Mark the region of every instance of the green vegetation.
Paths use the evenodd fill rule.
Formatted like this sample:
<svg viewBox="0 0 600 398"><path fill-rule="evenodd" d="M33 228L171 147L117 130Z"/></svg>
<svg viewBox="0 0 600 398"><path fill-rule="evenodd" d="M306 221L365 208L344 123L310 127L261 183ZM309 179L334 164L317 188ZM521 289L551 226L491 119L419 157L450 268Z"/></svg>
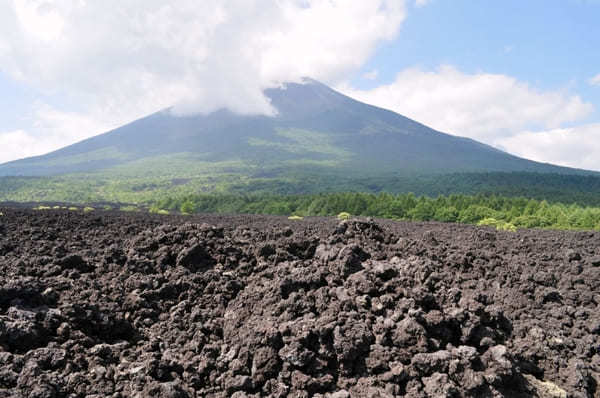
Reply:
<svg viewBox="0 0 600 398"><path fill-rule="evenodd" d="M313 163L317 165L326 165L333 166L338 165L349 159L353 156L352 152L343 149L336 145L332 136L328 134L319 132L300 129L284 129L278 128L276 131L277 137L281 137L287 139L282 141L271 141L253 137L248 139L249 145L255 147L262 147L270 149L274 149L279 152L284 151L293 154L303 156L303 159L289 159L284 162L292 164L299 161ZM330 156L326 159L310 159L315 155L319 155Z"/></svg>
<svg viewBox="0 0 600 398"><path fill-rule="evenodd" d="M281 195L315 194L323 192L413 193L418 196L431 196L459 194L472 195L482 194L515 197L526 197L555 203L576 204L583 206L600 206L600 177L522 172L516 173L468 173L417 175L381 175L377 177L346 172L326 174L307 165L294 167L292 171L284 173L275 169L261 168L246 162L225 162L210 164L193 163L183 156L178 160L152 159L163 170L161 174L133 175L151 166L140 163L140 171L124 170L111 176L103 173L49 177L0 177L0 201L80 203L127 203L148 204L171 197L181 197L199 193Z"/></svg>
<svg viewBox="0 0 600 398"><path fill-rule="evenodd" d="M585 229L600 229L600 207L583 206L572 204L551 203L522 197L508 197L493 195L459 195L439 196L435 198L410 194L331 193L310 195L247 195L213 194L188 195L177 198L165 198L157 201L152 205L157 209L180 211L187 213L199 212L220 213L244 213L307 216L321 216L354 215L379 217L400 220L455 222L472 224L491 225L499 229L512 231L521 228Z"/></svg>
<svg viewBox="0 0 600 398"><path fill-rule="evenodd" d="M505 221L499 220L497 220L493 218L486 218L482 220L480 220L477 224L477 225L482 226L492 226L496 227L497 230L502 230L507 231L516 232L517 229L516 226L511 223Z"/></svg>
<svg viewBox="0 0 600 398"><path fill-rule="evenodd" d="M0 201L24 201L80 203L80 208L91 203L131 203L120 208L124 211L139 211L146 208L155 213L177 212L188 214L199 212L234 213L253 213L304 216L336 216L342 212L358 216L372 216L403 220L428 220L490 225L499 229L510 230L517 228L600 229L600 177L595 176L528 173L469 173L411 176L392 175L373 178L359 175L349 178L337 175L316 174L306 179L306 170L297 169L298 174L290 174L247 178L239 172L245 163L219 163L194 171L190 168L185 178L175 178L180 167L189 163L183 156L171 169L165 164L164 174L136 178L124 175L122 179L115 180L102 175L68 176L36 178L22 177L0 177ZM40 205L35 208L43 211L51 207ZM329 192L318 193L325 185Z"/></svg>
<svg viewBox="0 0 600 398"><path fill-rule="evenodd" d="M337 217L340 220L347 220L351 217L350 213L346 212L342 212L338 214Z"/></svg>
<svg viewBox="0 0 600 398"><path fill-rule="evenodd" d="M288 217L289 220L303 220L303 217L295 215L293 215Z"/></svg>
<svg viewBox="0 0 600 398"><path fill-rule="evenodd" d="M149 213L163 215L167 215L171 213L167 210L158 208L159 207L153 206L149 209Z"/></svg>
<svg viewBox="0 0 600 398"><path fill-rule="evenodd" d="M36 207L35 206L34 210L49 210L52 208L49 206L40 205Z"/></svg>
<svg viewBox="0 0 600 398"><path fill-rule="evenodd" d="M86 213L91 212L95 210L93 207L92 207L87 206L83 208L83 212Z"/></svg>
<svg viewBox="0 0 600 398"><path fill-rule="evenodd" d="M185 200L179 207L180 212L184 214L191 214L195 212L196 210L196 206L193 201L189 200Z"/></svg>

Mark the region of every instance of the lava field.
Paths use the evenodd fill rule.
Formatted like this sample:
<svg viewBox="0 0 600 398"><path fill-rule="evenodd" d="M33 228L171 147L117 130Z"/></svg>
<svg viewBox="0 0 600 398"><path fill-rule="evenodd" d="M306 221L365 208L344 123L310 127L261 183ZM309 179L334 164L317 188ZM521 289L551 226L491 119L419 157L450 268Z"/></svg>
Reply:
<svg viewBox="0 0 600 398"><path fill-rule="evenodd" d="M600 232L528 231L509 232L457 224L391 222L387 220L312 218L296 221L270 216L170 216L96 211L85 214L73 211L2 208L0 219L0 397L54 398L59 397L334 397L600 397Z"/></svg>

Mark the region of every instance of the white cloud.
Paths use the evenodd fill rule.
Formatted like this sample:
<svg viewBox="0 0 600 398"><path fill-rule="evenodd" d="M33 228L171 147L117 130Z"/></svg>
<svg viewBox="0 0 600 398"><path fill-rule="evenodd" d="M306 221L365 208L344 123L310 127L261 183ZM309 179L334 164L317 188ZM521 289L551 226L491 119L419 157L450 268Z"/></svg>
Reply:
<svg viewBox="0 0 600 398"><path fill-rule="evenodd" d="M466 74L450 66L444 66L435 71L430 72L419 69L408 69L401 72L392 83L369 90L355 90L347 86L339 87L347 94L362 101L392 110L423 123L437 130L457 135L470 137L494 145L500 145L501 140L525 130L550 129L558 128L564 123L578 121L593 111L593 106L582 101L579 96L560 91L545 91L537 90L507 75L481 73Z"/></svg>
<svg viewBox="0 0 600 398"><path fill-rule="evenodd" d="M589 82L592 85L596 86L600 86L600 74L598 74L590 79Z"/></svg>
<svg viewBox="0 0 600 398"><path fill-rule="evenodd" d="M431 2L431 0L415 0L415 4L417 7L421 7L425 6Z"/></svg>
<svg viewBox="0 0 600 398"><path fill-rule="evenodd" d="M0 163L25 157L41 155L61 148L65 146L108 130L117 126L108 121L100 123L93 118L76 113L60 111L44 104L34 104L33 121L30 131L19 130L0 132Z"/></svg>
<svg viewBox="0 0 600 398"><path fill-rule="evenodd" d="M16 131L0 132L0 148L3 148L0 152L0 163L6 162L15 159L15 154L19 154L18 158L38 155L44 153L46 149L45 145L38 140L22 130L14 130Z"/></svg>
<svg viewBox="0 0 600 398"><path fill-rule="evenodd" d="M61 0L13 0L0 4L0 69L36 88L69 95L74 101L90 108L102 108L118 119L136 117L179 102L182 112L207 112L226 106L242 113L268 113L273 111L261 91L265 87L306 76L329 81L338 81L363 64L379 41L393 38L405 16L404 2L396 0L284 0L273 2L254 0L236 0L225 3L219 0L165 2L160 0L108 0L100 2Z"/></svg>
<svg viewBox="0 0 600 398"><path fill-rule="evenodd" d="M14 10L18 21L22 27L25 34L30 35L45 42L49 42L53 40L58 39L65 25L65 21L60 12L60 9L50 2L36 0L31 1L14 1Z"/></svg>
<svg viewBox="0 0 600 398"><path fill-rule="evenodd" d="M226 2L218 0L181 0L175 3L158 0L107 0L103 1L63 0L8 0L0 2L0 71L41 93L66 100L56 106L72 118L52 122L65 124L52 130L72 131L74 118L80 118L95 126L116 126L175 104L176 113L209 112L225 106L239 113L274 113L269 102L261 92L265 88L309 76L330 83L340 82L361 66L380 42L394 38L405 16L404 0L282 0L271 2L256 0L234 0ZM33 137L50 142L48 129L33 126L24 129ZM73 142L98 132L82 125L78 133L71 135ZM14 157L24 157L27 152L16 150ZM37 125L45 125L49 121L41 118Z"/></svg>
<svg viewBox="0 0 600 398"><path fill-rule="evenodd" d="M536 132L525 132L500 140L503 147L510 152L517 155L539 161L548 162L560 165L587 169L600 170L600 123L598 124L589 124L575 127Z"/></svg>

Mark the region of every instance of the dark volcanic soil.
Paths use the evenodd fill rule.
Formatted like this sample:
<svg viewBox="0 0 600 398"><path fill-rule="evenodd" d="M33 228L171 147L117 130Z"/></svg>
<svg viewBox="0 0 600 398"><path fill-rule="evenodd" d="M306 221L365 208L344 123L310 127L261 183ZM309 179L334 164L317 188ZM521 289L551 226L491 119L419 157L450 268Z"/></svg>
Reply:
<svg viewBox="0 0 600 398"><path fill-rule="evenodd" d="M513 233L460 225L397 223L385 221L317 219L293 221L278 217L246 216L159 217L142 214L3 209L0 218L0 397L291 397L496 396L531 397L599 396L600 364L600 233L533 231Z"/></svg>

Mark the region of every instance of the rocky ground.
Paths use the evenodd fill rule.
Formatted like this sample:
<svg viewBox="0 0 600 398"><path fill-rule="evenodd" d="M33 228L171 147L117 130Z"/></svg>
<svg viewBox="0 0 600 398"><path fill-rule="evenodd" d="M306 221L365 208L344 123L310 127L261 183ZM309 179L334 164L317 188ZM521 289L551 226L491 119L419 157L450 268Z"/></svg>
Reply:
<svg viewBox="0 0 600 398"><path fill-rule="evenodd" d="M44 211L4 208L0 217L0 397L327 397L534 397L600 397L597 385L600 375L600 232L521 231L514 233L463 225L360 220L310 219L294 221L279 217L253 216L155 216L131 213Z"/></svg>

